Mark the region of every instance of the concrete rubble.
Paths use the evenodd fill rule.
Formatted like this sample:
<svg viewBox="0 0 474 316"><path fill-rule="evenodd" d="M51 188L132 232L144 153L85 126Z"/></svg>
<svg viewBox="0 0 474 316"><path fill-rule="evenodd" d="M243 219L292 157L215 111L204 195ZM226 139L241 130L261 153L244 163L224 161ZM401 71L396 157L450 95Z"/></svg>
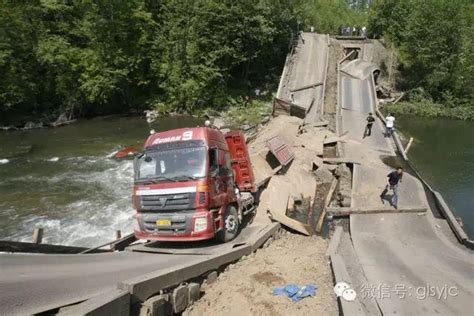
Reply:
<svg viewBox="0 0 474 316"><path fill-rule="evenodd" d="M302 214L301 206L298 206L298 212L294 211L295 205L293 197L301 197L301 200L314 201L318 181L322 183L331 182L334 177L331 171L323 161L324 148L323 144L326 139L334 137L333 133L324 128L303 125L303 120L289 116L278 116L269 123L267 127L259 132L249 144L249 149L257 183L266 183L266 187L261 194L256 219L263 221L269 218L305 235L311 235L313 231L310 221L312 209L312 203L306 206L306 214ZM267 141L276 136L284 140L295 154L294 160L286 166L281 166L272 159L271 154L265 145Z"/></svg>

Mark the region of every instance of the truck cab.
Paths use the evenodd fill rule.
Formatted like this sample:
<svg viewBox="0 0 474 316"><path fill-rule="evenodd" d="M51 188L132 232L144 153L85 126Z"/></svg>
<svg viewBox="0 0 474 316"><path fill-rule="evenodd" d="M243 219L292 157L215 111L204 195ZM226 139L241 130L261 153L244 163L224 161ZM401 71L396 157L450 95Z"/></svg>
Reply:
<svg viewBox="0 0 474 316"><path fill-rule="evenodd" d="M140 239L164 241L193 241L210 239L216 237L224 243L238 236L243 214L255 209L254 200L255 188L252 170L244 137L237 131L225 135L218 130L207 127L177 129L153 134L145 142L144 151L137 156L134 162L134 175L133 202L136 213L134 217L134 228L135 236Z"/></svg>

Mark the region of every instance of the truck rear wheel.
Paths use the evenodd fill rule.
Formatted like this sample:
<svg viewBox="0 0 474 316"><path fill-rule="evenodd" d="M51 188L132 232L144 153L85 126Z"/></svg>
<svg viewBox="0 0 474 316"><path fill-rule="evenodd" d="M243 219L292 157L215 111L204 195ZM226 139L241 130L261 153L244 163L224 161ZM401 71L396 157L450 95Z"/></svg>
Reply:
<svg viewBox="0 0 474 316"><path fill-rule="evenodd" d="M224 228L215 235L217 239L222 242L226 242L230 241L235 238L238 234L240 228L240 224L237 210L235 206L231 205L227 207L224 216Z"/></svg>

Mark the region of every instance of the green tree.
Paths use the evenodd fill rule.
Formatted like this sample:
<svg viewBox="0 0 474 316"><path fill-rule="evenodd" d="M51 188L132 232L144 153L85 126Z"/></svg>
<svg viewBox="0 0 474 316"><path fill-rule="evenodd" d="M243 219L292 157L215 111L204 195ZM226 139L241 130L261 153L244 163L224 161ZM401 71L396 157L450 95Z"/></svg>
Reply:
<svg viewBox="0 0 474 316"><path fill-rule="evenodd" d="M401 87L406 90L422 89L436 102L441 102L449 106L472 104L473 95L473 69L474 65L473 54L473 4L465 0L434 0L430 1L414 0L399 1L391 0L380 0L375 3L370 12L369 23L369 30L372 35L378 37L382 36L389 42L393 43L399 49L401 65Z"/></svg>

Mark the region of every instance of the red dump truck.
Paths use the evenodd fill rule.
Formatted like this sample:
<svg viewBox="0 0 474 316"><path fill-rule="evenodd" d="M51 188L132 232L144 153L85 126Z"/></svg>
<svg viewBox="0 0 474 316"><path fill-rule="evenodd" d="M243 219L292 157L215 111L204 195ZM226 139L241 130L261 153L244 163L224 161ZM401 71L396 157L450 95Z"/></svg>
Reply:
<svg viewBox="0 0 474 316"><path fill-rule="evenodd" d="M134 175L133 203L136 210L134 217L134 235L139 239L166 241L193 241L210 239L215 237L222 242L227 242L238 235L243 216L255 210L256 190L255 181L244 136L239 132L231 132L224 134L218 130L208 127L197 127L171 130L150 135L145 144L144 151L137 155L134 162Z"/></svg>

